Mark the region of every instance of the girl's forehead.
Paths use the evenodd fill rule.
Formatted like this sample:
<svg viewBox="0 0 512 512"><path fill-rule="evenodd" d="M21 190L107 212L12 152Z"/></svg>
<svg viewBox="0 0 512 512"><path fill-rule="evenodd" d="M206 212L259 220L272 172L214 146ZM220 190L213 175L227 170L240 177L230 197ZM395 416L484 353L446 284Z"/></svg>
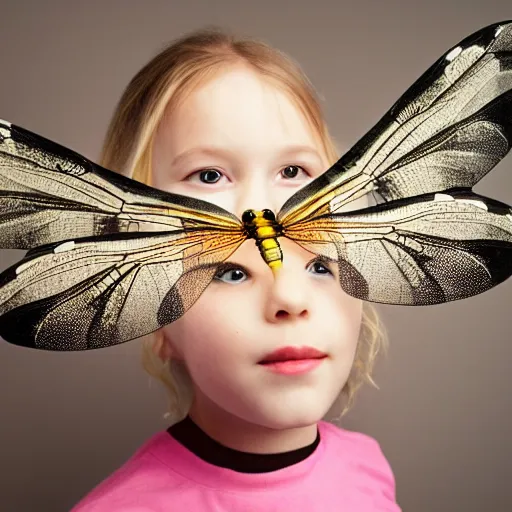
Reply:
<svg viewBox="0 0 512 512"><path fill-rule="evenodd" d="M237 67L220 72L208 81L197 86L163 119L161 127L171 139L170 143L178 145L217 144L246 145L268 147L273 144L304 145L319 148L316 135L294 99L280 87L247 67Z"/></svg>

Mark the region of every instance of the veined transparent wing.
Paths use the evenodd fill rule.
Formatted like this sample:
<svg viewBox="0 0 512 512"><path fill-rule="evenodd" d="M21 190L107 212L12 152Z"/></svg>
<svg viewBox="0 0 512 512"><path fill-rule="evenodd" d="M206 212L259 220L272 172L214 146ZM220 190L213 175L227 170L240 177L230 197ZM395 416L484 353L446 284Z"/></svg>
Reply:
<svg viewBox="0 0 512 512"><path fill-rule="evenodd" d="M170 231L206 227L212 231L217 229L220 233L242 231L241 221L229 212L208 202L158 190L101 167L75 152L29 131L5 121L0 121L0 248L30 249L39 245L112 233Z"/></svg>
<svg viewBox="0 0 512 512"><path fill-rule="evenodd" d="M507 279L512 273L512 209L507 205L465 190L454 190L449 194L431 194L398 200L356 211L314 217L295 224L288 229L286 236L306 249L338 263L340 284L347 293L362 300L399 305L429 305L466 298L482 293Z"/></svg>
<svg viewBox="0 0 512 512"><path fill-rule="evenodd" d="M98 166L75 152L3 120L0 124L0 248L30 249L24 259L0 275L0 335L10 343L51 350L83 350L118 344L149 333L178 318L194 303L211 281L219 264L229 257L246 238L241 221L234 215L208 202L160 191Z"/></svg>
<svg viewBox="0 0 512 512"><path fill-rule="evenodd" d="M0 277L0 334L6 341L27 347L51 350L85 350L115 345L148 334L177 319L186 312L204 291L214 276L219 264L231 255L246 238L242 233L222 233L204 228L191 233L182 230L170 233L106 235L44 246L28 252L23 260L5 271Z"/></svg>
<svg viewBox="0 0 512 512"><path fill-rule="evenodd" d="M371 193L378 203L457 188L471 188L497 164L510 150L512 138L512 22L503 22L488 26L469 36L445 53L409 88L377 124L358 143L323 174L292 196L283 206L277 217L279 222L286 228L310 216L335 214L361 196Z"/></svg>

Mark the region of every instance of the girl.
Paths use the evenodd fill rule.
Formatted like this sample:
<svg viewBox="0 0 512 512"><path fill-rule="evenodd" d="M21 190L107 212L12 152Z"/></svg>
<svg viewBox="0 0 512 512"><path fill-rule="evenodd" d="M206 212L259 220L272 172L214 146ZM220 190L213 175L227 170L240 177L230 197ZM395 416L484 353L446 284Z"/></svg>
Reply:
<svg viewBox="0 0 512 512"><path fill-rule="evenodd" d="M196 510L200 511L396 511L394 476L376 441L366 435L347 431L321 419L342 399L347 411L360 384L371 379L374 360L385 342L376 316L368 305L347 295L340 287L335 270L289 241L282 241L286 262L275 279L252 242L246 242L230 259L194 306L181 318L144 341L144 366L169 387L175 421L168 431L158 433L113 474L76 505L73 512ZM248 208L278 210L290 195L326 170L339 156L327 130L314 90L297 65L280 52L259 41L240 39L220 31L206 30L183 37L154 58L132 80L119 103L106 138L101 165L158 188L204 199L240 215ZM296 356L307 361L272 363L281 355L285 358Z"/></svg>

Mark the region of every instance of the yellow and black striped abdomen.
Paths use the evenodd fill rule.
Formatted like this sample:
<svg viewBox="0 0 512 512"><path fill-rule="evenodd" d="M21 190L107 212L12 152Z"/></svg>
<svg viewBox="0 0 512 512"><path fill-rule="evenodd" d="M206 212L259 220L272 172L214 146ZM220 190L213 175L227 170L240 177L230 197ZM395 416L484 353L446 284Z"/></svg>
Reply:
<svg viewBox="0 0 512 512"><path fill-rule="evenodd" d="M281 266L283 258L281 247L277 239L282 234L280 226L277 224L274 213L269 210L256 211L254 210L246 210L243 215L242 218L248 237L254 239L262 257L272 271L275 271Z"/></svg>

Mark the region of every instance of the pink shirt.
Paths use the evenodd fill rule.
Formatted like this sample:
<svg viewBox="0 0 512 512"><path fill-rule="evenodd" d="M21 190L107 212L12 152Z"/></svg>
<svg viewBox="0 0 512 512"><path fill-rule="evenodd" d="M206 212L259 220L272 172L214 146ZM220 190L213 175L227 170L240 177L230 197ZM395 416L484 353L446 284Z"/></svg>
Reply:
<svg viewBox="0 0 512 512"><path fill-rule="evenodd" d="M393 473L378 444L374 439L363 434L345 430L322 420L319 424L320 443L310 456L296 464L268 473L242 473L212 465L199 458L164 431L153 436L122 466L87 495L71 512L241 512L331 512L374 512L378 511L397 512L401 510L395 501L395 485Z"/></svg>

